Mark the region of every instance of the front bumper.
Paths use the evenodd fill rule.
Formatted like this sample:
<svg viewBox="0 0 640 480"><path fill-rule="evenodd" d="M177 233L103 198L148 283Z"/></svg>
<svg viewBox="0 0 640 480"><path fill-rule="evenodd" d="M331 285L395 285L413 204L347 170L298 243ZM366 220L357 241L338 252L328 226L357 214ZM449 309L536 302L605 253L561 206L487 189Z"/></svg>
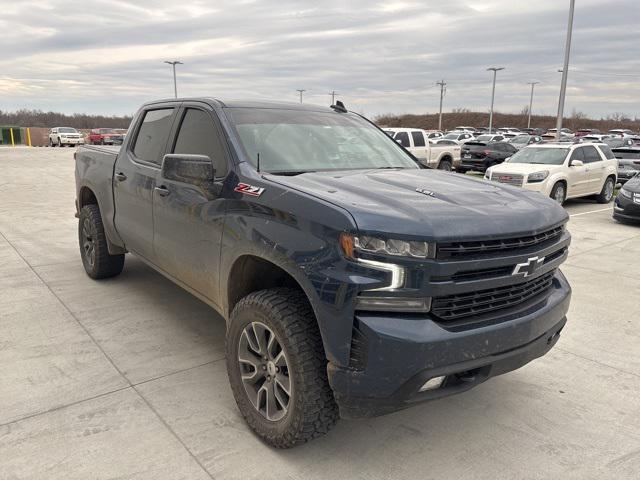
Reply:
<svg viewBox="0 0 640 480"><path fill-rule="evenodd" d="M468 390L494 376L514 370L543 355L552 348L565 324L572 290L564 277L558 270L550 293L512 311L501 313L502 317L477 328L452 331L429 317L413 315L357 314L356 318L362 344L366 345L366 358L361 369L343 368L330 363L328 367L329 380L340 408L341 416L349 418L375 416L406 408L420 402L435 399ZM441 376L447 377L440 388L420 393L420 388L427 380Z"/></svg>
<svg viewBox="0 0 640 480"><path fill-rule="evenodd" d="M83 144L85 143L83 138L61 138L60 141L61 144L72 145L78 145Z"/></svg>
<svg viewBox="0 0 640 480"><path fill-rule="evenodd" d="M624 221L640 222L640 203L636 203L633 199L629 199L619 194L616 198L614 202L613 218Z"/></svg>
<svg viewBox="0 0 640 480"><path fill-rule="evenodd" d="M488 167L489 162L485 159L469 158L461 158L460 168L467 170L479 171L480 172L485 172Z"/></svg>

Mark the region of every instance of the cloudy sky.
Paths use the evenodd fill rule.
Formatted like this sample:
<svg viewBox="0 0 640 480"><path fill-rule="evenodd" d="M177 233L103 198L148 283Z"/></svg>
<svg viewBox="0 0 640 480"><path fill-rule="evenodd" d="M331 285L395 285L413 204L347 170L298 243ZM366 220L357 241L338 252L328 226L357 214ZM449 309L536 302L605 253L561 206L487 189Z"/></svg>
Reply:
<svg viewBox="0 0 640 480"><path fill-rule="evenodd" d="M438 111L439 89L434 83L442 78L448 83L444 111L462 107L487 112L490 103L491 77L488 66L505 66L506 70L498 73L495 110L518 113L529 102L529 81L538 81L533 113L556 113L568 13L569 0L445 0L401 1L349 0L262 0L156 1L0 0L0 111L26 107L75 113L131 114L143 101L173 96L171 67L161 62L178 58L185 63L178 67L178 87L180 96L214 96L220 98L260 98L296 101L299 87L306 89L305 102L328 104L330 90L336 90L347 106L371 116L384 113L418 113ZM574 109L596 116L617 112L640 116L640 0L577 0L566 112Z"/></svg>

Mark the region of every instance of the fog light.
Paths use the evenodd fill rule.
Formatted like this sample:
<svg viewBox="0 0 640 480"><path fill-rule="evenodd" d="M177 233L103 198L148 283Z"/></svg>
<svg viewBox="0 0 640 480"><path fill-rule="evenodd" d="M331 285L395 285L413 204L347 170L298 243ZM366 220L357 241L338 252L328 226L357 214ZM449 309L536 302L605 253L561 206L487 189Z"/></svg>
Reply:
<svg viewBox="0 0 640 480"><path fill-rule="evenodd" d="M421 392L433 390L440 388L443 382L444 382L445 376L438 376L440 377L435 377L430 379L426 382L423 385L419 390L419 392Z"/></svg>
<svg viewBox="0 0 640 480"><path fill-rule="evenodd" d="M356 310L377 311L415 312L428 312L431 307L431 298L427 297L390 297L368 296L358 296L356 304Z"/></svg>

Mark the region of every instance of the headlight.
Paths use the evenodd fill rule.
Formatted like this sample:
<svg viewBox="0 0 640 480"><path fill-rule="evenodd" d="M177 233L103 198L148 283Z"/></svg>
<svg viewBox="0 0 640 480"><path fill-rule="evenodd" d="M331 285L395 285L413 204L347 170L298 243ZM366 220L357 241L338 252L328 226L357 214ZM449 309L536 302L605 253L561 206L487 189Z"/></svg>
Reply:
<svg viewBox="0 0 640 480"><path fill-rule="evenodd" d="M421 258L435 258L435 244L433 243L418 241L408 241L396 239L383 239L378 237L368 236L356 236L344 233L340 236L340 244L343 251L347 258L354 259L358 256L358 252L377 254L383 254L400 257Z"/></svg>
<svg viewBox="0 0 640 480"><path fill-rule="evenodd" d="M484 179L489 180L491 180L492 173L490 169L486 170L484 175Z"/></svg>
<svg viewBox="0 0 640 480"><path fill-rule="evenodd" d="M630 199L632 199L633 195L632 192L629 191L623 187L624 188L621 188L619 193L624 197Z"/></svg>
<svg viewBox="0 0 640 480"><path fill-rule="evenodd" d="M527 180L528 183L532 183L541 182L545 180L548 176L549 175L549 171L541 171L539 172L535 172L531 174L528 175Z"/></svg>

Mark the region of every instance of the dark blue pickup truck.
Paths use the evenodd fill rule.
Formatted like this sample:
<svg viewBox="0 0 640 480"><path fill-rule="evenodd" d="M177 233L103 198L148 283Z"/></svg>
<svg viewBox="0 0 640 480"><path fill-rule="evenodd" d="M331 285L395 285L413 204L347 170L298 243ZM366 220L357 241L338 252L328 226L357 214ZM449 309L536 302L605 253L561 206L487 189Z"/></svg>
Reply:
<svg viewBox="0 0 640 480"><path fill-rule="evenodd" d="M511 371L546 353L555 344L565 324L571 290L559 268L569 252L568 215L555 202L536 193L420 166L415 158L364 117L346 110L341 102L329 108L293 104L221 101L205 98L150 102L138 110L122 148L85 146L76 153L77 210L82 261L89 276L97 280L121 273L127 251L210 305L227 320L227 366L230 383L239 408L249 425L272 446L289 447L326 433L339 417L374 416L470 389L493 376Z"/></svg>

